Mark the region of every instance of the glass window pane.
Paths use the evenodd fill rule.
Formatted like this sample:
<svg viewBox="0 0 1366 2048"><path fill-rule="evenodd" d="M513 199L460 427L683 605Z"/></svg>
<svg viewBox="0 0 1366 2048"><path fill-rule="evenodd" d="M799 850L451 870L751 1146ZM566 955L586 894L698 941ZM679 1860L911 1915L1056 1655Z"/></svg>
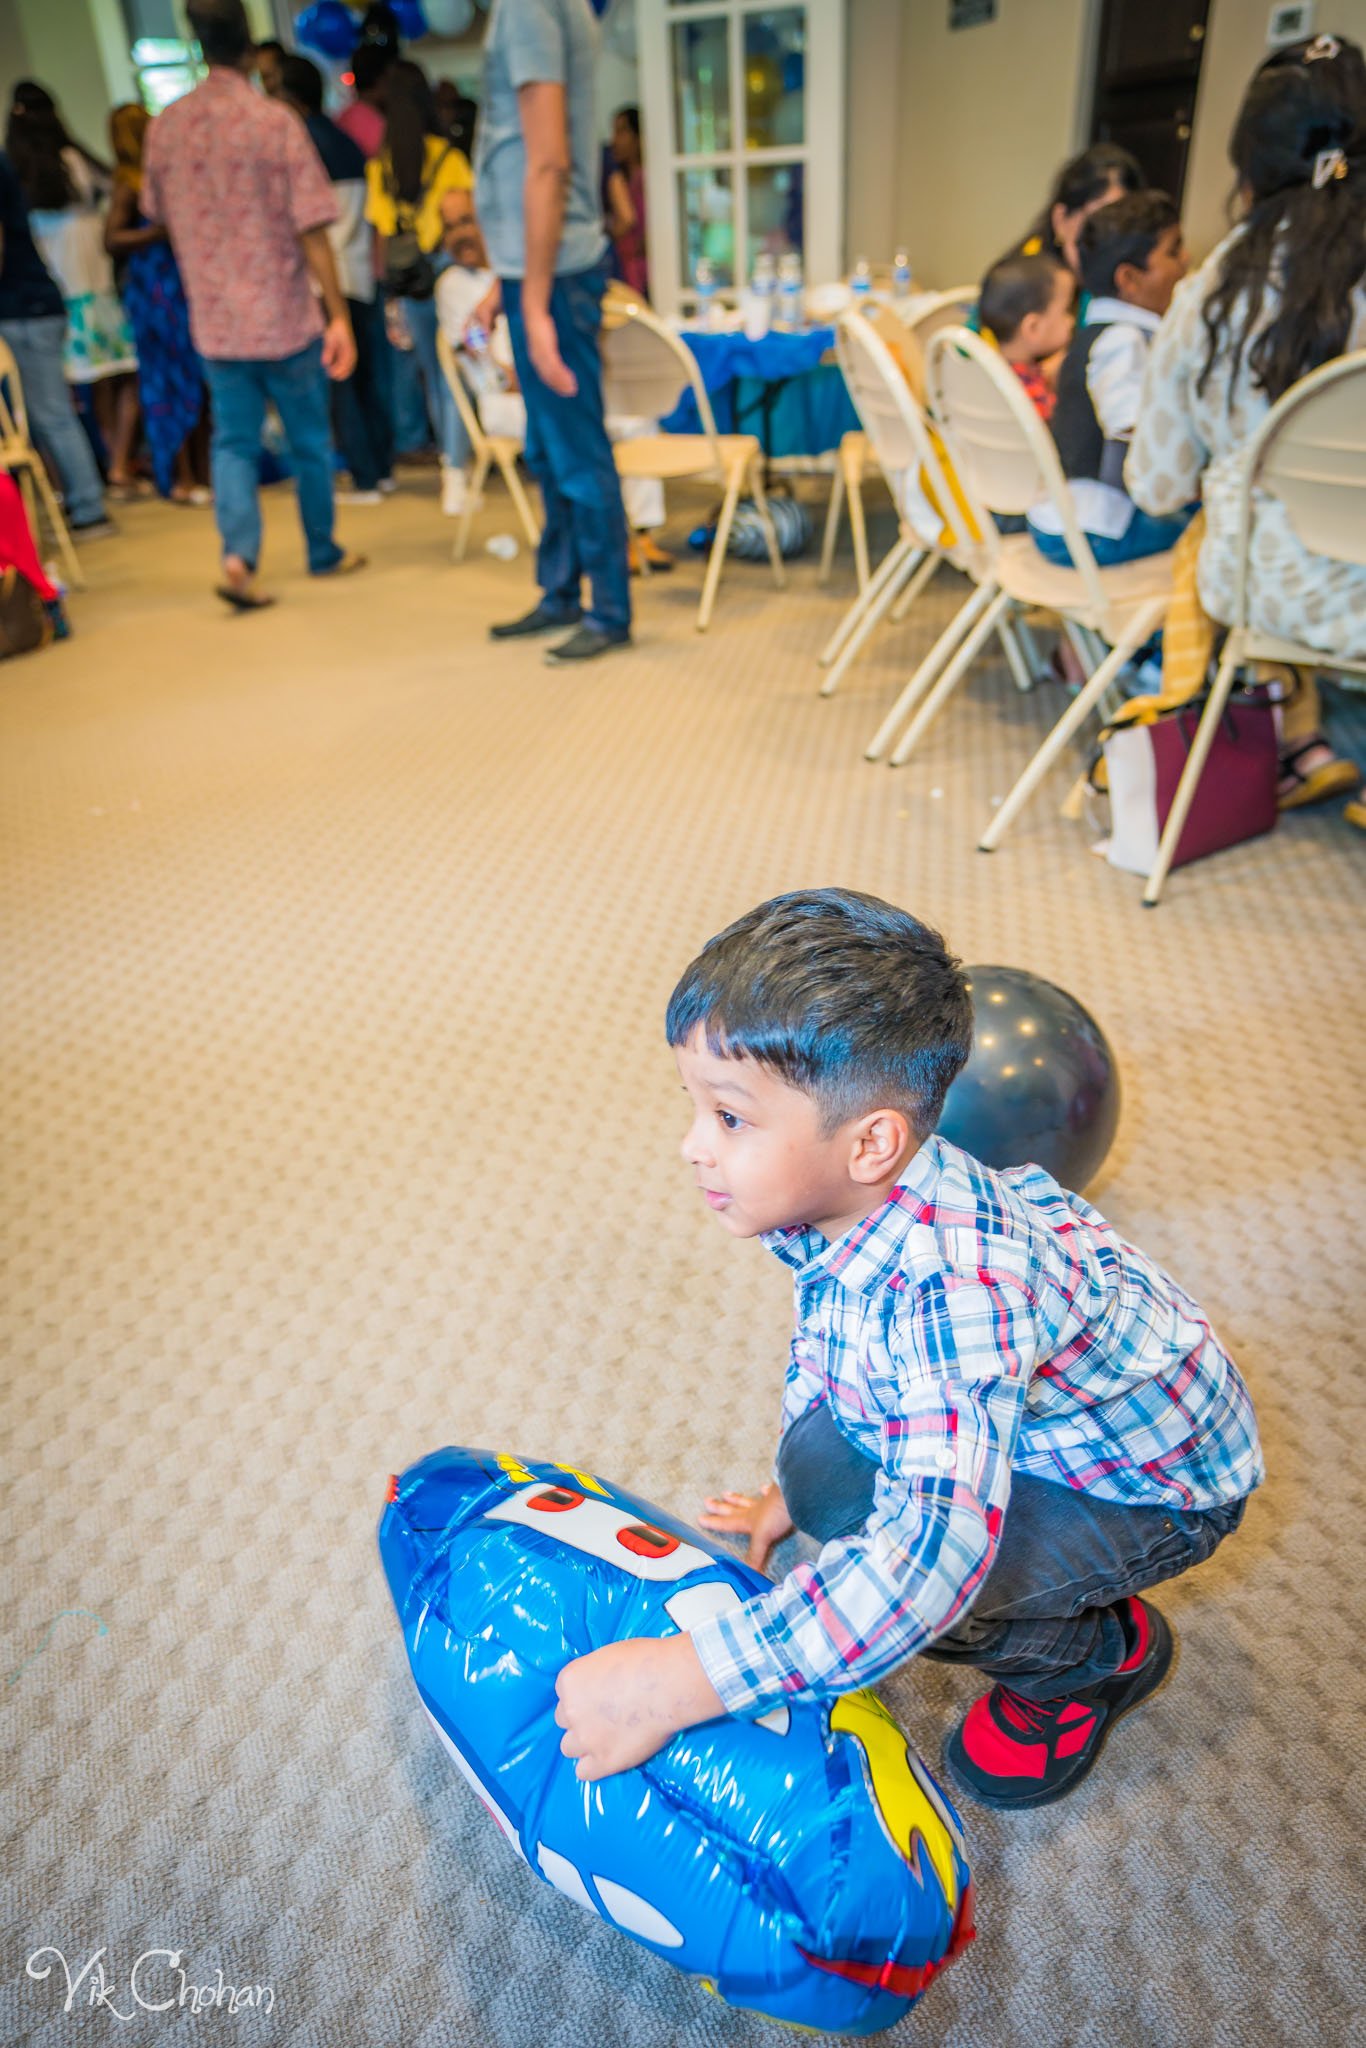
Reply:
<svg viewBox="0 0 1366 2048"><path fill-rule="evenodd" d="M683 155L706 154L731 148L731 124L727 17L716 17L700 21L676 23L673 28L673 67L676 104L677 153Z"/></svg>
<svg viewBox="0 0 1366 2048"><path fill-rule="evenodd" d="M799 164L753 166L747 172L747 247L746 275L752 275L755 257L764 252L776 260L792 250L805 257L804 184L805 165Z"/></svg>
<svg viewBox="0 0 1366 2048"><path fill-rule="evenodd" d="M685 290L693 287L698 261L704 257L712 264L714 285L721 289L735 283L735 241L732 179L729 169L686 170L679 174L680 280Z"/></svg>
<svg viewBox="0 0 1366 2048"><path fill-rule="evenodd" d="M799 6L748 12L744 17L745 144L750 148L802 146L805 141L805 71L806 9Z"/></svg>

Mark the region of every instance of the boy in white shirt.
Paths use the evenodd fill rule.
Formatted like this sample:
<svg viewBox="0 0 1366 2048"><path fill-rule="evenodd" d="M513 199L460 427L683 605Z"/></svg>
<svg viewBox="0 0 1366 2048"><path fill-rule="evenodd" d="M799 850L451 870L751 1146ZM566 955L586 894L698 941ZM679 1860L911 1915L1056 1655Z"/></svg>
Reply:
<svg viewBox="0 0 1366 2048"><path fill-rule="evenodd" d="M1079 519L1099 566L1109 566L1165 551L1173 546L1195 510L1193 506L1170 518L1154 518L1141 511L1123 488L1123 466L1137 420L1149 348L1188 262L1177 208L1165 193L1147 191L1129 194L1096 211L1084 225L1079 240L1081 280L1088 299L1061 368L1051 425ZM1055 505L1049 499L1030 509L1029 532L1047 559L1067 565L1071 559Z"/></svg>

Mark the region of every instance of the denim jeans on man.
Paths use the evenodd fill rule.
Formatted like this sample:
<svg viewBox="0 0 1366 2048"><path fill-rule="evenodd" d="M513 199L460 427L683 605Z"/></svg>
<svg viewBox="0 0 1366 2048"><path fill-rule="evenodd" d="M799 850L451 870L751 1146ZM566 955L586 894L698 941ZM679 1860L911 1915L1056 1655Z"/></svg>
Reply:
<svg viewBox="0 0 1366 2048"><path fill-rule="evenodd" d="M599 340L602 299L609 271L605 259L587 271L555 277L550 306L562 358L577 380L577 393L565 398L545 386L529 359L522 313L522 280L503 278L503 298L515 363L527 411L526 462L542 491L544 523L536 569L546 604L572 618L579 613L581 577L588 576L592 595L585 623L619 639L628 636L631 616L626 525L617 470L604 424Z"/></svg>
<svg viewBox="0 0 1366 2048"><path fill-rule="evenodd" d="M295 477L310 572L328 573L344 555L333 536L332 446L327 378L321 362L321 340L315 340L292 355L276 360L206 358L204 364L213 413L212 470L215 512L224 554L239 557L254 572L260 555L261 521L258 486L262 428L268 401L274 403L283 427Z"/></svg>
<svg viewBox="0 0 1366 2048"><path fill-rule="evenodd" d="M371 491L392 473L393 454L390 377L391 353L386 335L383 301L377 298L370 301L347 299L358 358L351 377L331 385L332 420L338 448L357 490Z"/></svg>
<svg viewBox="0 0 1366 2048"><path fill-rule="evenodd" d="M1114 1604L1201 1563L1243 1518L1245 1499L1198 1512L1114 1504L1071 1487L1015 1473L994 1560L967 1615L921 1654L971 1665L1032 1699L1057 1699L1114 1675L1129 1652ZM777 1479L796 1527L822 1543L855 1535L870 1517L878 1466L842 1435L823 1402L796 1420L778 1446Z"/></svg>
<svg viewBox="0 0 1366 2048"><path fill-rule="evenodd" d="M77 527L94 523L104 517L103 487L91 446L73 407L71 390L63 371L63 345L67 321L64 314L0 322L0 335L9 345L15 357L33 441L60 477L68 522Z"/></svg>

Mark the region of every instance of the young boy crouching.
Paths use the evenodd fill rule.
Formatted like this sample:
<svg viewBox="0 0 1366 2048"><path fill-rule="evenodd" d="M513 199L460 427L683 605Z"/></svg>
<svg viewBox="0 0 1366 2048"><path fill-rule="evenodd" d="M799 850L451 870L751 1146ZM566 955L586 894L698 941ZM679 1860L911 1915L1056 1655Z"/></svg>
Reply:
<svg viewBox="0 0 1366 2048"><path fill-rule="evenodd" d="M796 1523L824 1547L770 1591L677 1637L616 1643L569 1664L560 1675L558 1720L581 1779L597 1779L644 1761L681 1729L726 1713L744 1716L869 1685L917 1653L972 1664L995 1681L947 1741L946 1764L959 1788L992 1807L1038 1806L1067 1792L1092 1768L1111 1725L1158 1688L1173 1658L1171 1627L1139 1594L1202 1561L1236 1525L1264 1470L1249 1394L1200 1309L1156 1264L1036 1166L995 1172L933 1134L946 1091L971 1049L972 1009L962 973L937 934L888 904L852 891L823 890L772 899L715 937L685 972L668 1005L667 1030L694 1113L682 1148L705 1201L733 1237L758 1237L794 1270L796 1324L782 1408L775 1485L708 1502L707 1527L747 1533L756 1565Z"/></svg>

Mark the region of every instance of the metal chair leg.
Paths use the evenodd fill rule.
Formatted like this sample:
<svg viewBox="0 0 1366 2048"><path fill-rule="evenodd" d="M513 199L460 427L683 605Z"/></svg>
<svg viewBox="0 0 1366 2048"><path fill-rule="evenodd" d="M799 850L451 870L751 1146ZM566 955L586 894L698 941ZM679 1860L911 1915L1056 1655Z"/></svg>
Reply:
<svg viewBox="0 0 1366 2048"><path fill-rule="evenodd" d="M906 536L902 534L884 556L866 586L858 592L843 613L837 626L818 656L820 666L827 666L834 661L851 633L860 622L869 604L875 601L885 585L888 576L893 573L903 554Z"/></svg>
<svg viewBox="0 0 1366 2048"><path fill-rule="evenodd" d="M880 566L877 576L869 584L862 616L854 633L847 639L838 659L820 688L821 697L831 696L871 634L884 617L906 578L911 576L921 559L913 541L902 540L891 553L895 558L890 575L883 575L888 563Z"/></svg>
<svg viewBox="0 0 1366 2048"><path fill-rule="evenodd" d="M1166 599L1156 599L1136 613L1125 632L1097 666L1080 692L1059 718L996 813L979 842L981 851L993 851L1071 738L1102 699L1118 671L1160 622L1166 608Z"/></svg>
<svg viewBox="0 0 1366 2048"><path fill-rule="evenodd" d="M865 751L865 759L876 762L895 737L905 719L964 637L972 628L996 593L997 586L989 581L978 586L934 644L907 682Z"/></svg>
<svg viewBox="0 0 1366 2048"><path fill-rule="evenodd" d="M1005 592L998 592L920 706L901 741L890 756L889 765L895 767L903 765L986 641L995 630L1010 601Z"/></svg>
<svg viewBox="0 0 1366 2048"><path fill-rule="evenodd" d="M1145 907L1157 906L1193 802L1218 726L1232 691L1241 656L1241 635L1234 629L1229 634L1210 695L1198 727L1159 844L1156 862L1147 880L1143 900Z"/></svg>
<svg viewBox="0 0 1366 2048"><path fill-rule="evenodd" d="M698 631L705 631L709 624L744 474L742 465L736 464L728 478L718 523L708 560L696 626Z"/></svg>
<svg viewBox="0 0 1366 2048"><path fill-rule="evenodd" d="M764 535L776 586L781 589L786 587L787 580L780 547L771 514L763 477L763 459L761 455L752 461L750 479L751 491Z"/></svg>
<svg viewBox="0 0 1366 2048"><path fill-rule="evenodd" d="M822 549L817 582L823 586L829 581L833 565L833 559L846 490L843 467L838 457L833 475L823 536Z"/></svg>

